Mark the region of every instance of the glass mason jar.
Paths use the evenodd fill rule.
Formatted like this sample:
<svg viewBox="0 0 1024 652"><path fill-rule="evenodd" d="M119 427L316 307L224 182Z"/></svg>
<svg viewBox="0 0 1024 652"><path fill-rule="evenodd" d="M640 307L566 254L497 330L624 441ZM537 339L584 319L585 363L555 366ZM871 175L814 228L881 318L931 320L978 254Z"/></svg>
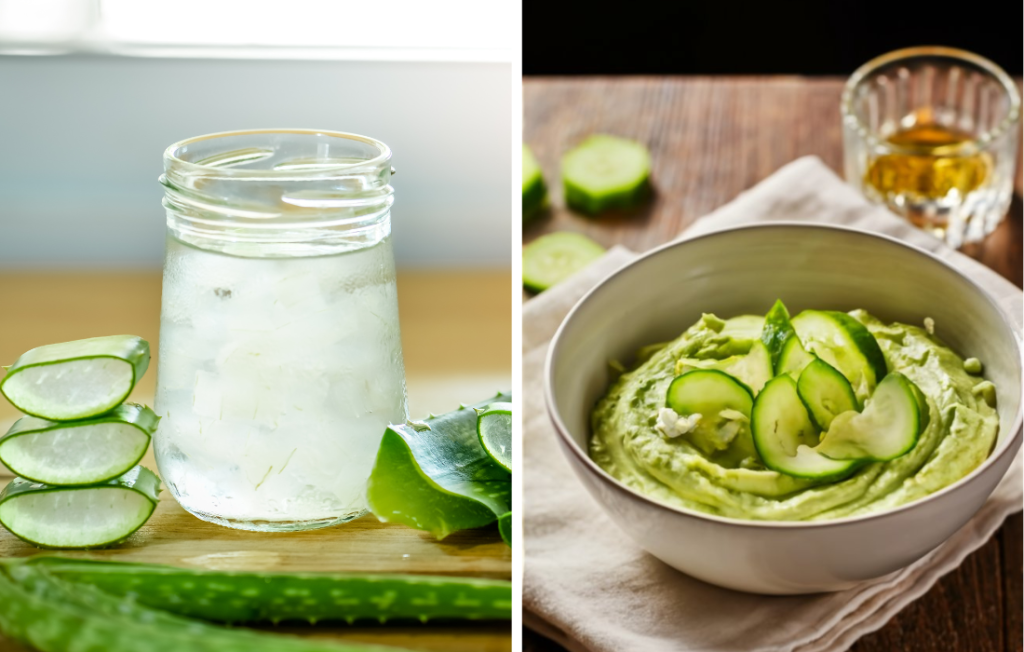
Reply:
<svg viewBox="0 0 1024 652"><path fill-rule="evenodd" d="M294 130L263 130L206 135L173 144L163 155L167 238L159 345L156 411L162 418L154 442L161 479L184 508L201 519L234 528L264 531L290 531L323 527L351 520L366 512L364 488L386 425L406 420L406 396L390 229L390 208L393 202L389 147L370 138L337 132Z"/></svg>
<svg viewBox="0 0 1024 652"><path fill-rule="evenodd" d="M871 200L881 203L919 227L931 231L955 247L980 240L993 231L1004 218L1011 202L1019 136L1021 101L1015 84L1004 71L987 59L965 51L940 47L917 47L891 52L866 63L851 76L842 95L845 177Z"/></svg>

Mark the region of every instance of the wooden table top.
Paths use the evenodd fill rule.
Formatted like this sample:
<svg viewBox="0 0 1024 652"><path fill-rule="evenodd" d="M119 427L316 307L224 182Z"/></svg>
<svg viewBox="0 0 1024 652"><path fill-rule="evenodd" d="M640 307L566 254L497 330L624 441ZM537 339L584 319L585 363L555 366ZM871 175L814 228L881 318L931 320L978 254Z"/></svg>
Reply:
<svg viewBox="0 0 1024 652"><path fill-rule="evenodd" d="M402 572L511 579L511 551L499 538L496 526L455 533L439 543L426 533L395 524L382 524L370 515L337 527L298 533L253 533L208 524L186 513L166 491L151 521L122 545L100 551L59 553L73 556L180 565L184 567L237 570ZM462 402L477 402L511 385L511 277L508 271L467 270L399 272L398 289L411 414L417 416L454 409ZM149 340L155 355L159 328L160 272L0 272L0 304L6 317L0 321L0 364L10 364L20 353L42 344L116 333L134 333ZM366 642L442 652L495 652L512 650L510 623L448 623L299 627L275 628L299 636L326 640ZM0 529L0 557L33 555L40 551ZM154 363L132 395L133 400L152 404L156 373ZM0 433L19 415L14 408L0 398ZM0 652L23 652L27 649L0 637ZM0 488L8 482L11 474L0 465ZM150 451L142 463L155 471L156 467Z"/></svg>
<svg viewBox="0 0 1024 652"><path fill-rule="evenodd" d="M805 155L815 155L841 174L842 148L839 100L844 80L836 78L784 77L628 77L524 78L524 142L531 147L551 187L551 210L523 229L524 243L553 231L579 231L607 247L618 243L640 252L672 239L694 220L734 198L788 162ZM1022 516L1018 513L985 545L879 631L863 638L850 649L858 652L938 652L1022 650L1022 596ZM590 219L566 210L557 180L559 157L591 133L609 133L639 140L649 146L653 160L654 199L634 215ZM1021 181L1018 173L1017 190L1008 218L989 239L965 252L1022 286L1022 248ZM526 630L523 649L529 652L555 652L560 646Z"/></svg>

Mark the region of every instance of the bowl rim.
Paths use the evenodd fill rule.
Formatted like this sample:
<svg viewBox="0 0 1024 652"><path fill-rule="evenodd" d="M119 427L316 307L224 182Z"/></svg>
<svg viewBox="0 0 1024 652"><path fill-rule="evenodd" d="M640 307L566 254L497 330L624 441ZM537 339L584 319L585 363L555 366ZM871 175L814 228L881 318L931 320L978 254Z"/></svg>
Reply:
<svg viewBox="0 0 1024 652"><path fill-rule="evenodd" d="M635 499L667 512L734 527L762 529L812 529L844 526L896 517L902 513L914 510L973 483L1000 459L1018 449L1022 435L1022 403L1019 397L1010 433L981 464L957 481L931 494L897 507L864 515L817 521L757 520L720 516L664 503L633 489L605 471L579 447L570 435L555 404L553 385L554 360L560 348L562 336L567 325L581 308L608 283L633 267L679 246L736 231L782 228L813 229L848 233L887 241L946 268L963 279L990 304L1002 320L1002 325L1010 334L1019 361L1022 353L1022 344L1005 312L991 295L973 280L939 257L918 246L888 235L842 225L784 221L775 221L734 226L684 239L671 241L642 254L604 277L581 297L563 319L551 340L545 360L543 376L546 410L564 450L572 453L585 469L617 490Z"/></svg>

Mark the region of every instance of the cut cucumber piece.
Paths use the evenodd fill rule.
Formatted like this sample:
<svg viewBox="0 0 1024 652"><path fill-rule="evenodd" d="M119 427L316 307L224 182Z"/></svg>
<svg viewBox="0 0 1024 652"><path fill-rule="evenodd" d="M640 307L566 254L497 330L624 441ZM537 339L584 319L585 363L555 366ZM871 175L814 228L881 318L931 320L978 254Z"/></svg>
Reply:
<svg viewBox="0 0 1024 652"><path fill-rule="evenodd" d="M682 358L677 361L675 374L679 375L695 369L708 369L721 371L735 378L748 387L755 396L773 375L771 359L767 349L763 343L755 340L748 353L731 356L722 360Z"/></svg>
<svg viewBox="0 0 1024 652"><path fill-rule="evenodd" d="M794 335L786 341L781 351L776 369L776 375L787 374L791 376L796 381L806 366L816 359L815 356L807 352L800 341L799 337Z"/></svg>
<svg viewBox="0 0 1024 652"><path fill-rule="evenodd" d="M780 375L769 381L755 400L751 416L751 425L754 445L762 461L767 468L794 477L813 479L834 479L846 474L856 466L856 461L841 461L830 459L813 448L819 443L818 432L798 394L797 383L788 375Z"/></svg>
<svg viewBox="0 0 1024 652"><path fill-rule="evenodd" d="M805 348L816 356L824 360L843 374L849 381L858 399L863 402L872 394L877 384L885 375L887 370L884 357L875 339L863 325L843 312L807 310L793 318L792 324Z"/></svg>
<svg viewBox="0 0 1024 652"><path fill-rule="evenodd" d="M17 478L10 482L0 495L0 523L13 534L29 543L46 548L97 548L121 542L141 527L152 514L158 502L160 482L152 472L142 466L137 466L121 476L102 484L73 487L56 487Z"/></svg>
<svg viewBox="0 0 1024 652"><path fill-rule="evenodd" d="M666 394L666 405L681 416L700 415L695 427L684 436L708 456L725 450L744 432L749 431L749 420L754 399L752 391L737 379L721 371L708 369L696 369L685 373L672 381Z"/></svg>
<svg viewBox="0 0 1024 652"><path fill-rule="evenodd" d="M524 225L547 204L547 190L540 167L528 146L523 143L522 158L522 217Z"/></svg>
<svg viewBox="0 0 1024 652"><path fill-rule="evenodd" d="M635 141L607 135L593 135L562 158L562 171L565 199L570 207L588 214L595 215L609 209L629 209L643 202L650 190L649 180L651 165L650 155L646 147Z"/></svg>
<svg viewBox="0 0 1024 652"><path fill-rule="evenodd" d="M765 317L761 335L761 339L770 354L773 368L777 370L780 356L784 346L788 340L796 336L795 331L790 321L789 312L781 300L777 300Z"/></svg>
<svg viewBox="0 0 1024 652"><path fill-rule="evenodd" d="M38 347L25 353L8 369L7 374L0 383L0 390L13 405L26 414L54 421L62 421L88 418L105 413L124 401L147 369L150 359L149 343L137 336L120 335L81 340Z"/></svg>
<svg viewBox="0 0 1024 652"><path fill-rule="evenodd" d="M606 251L600 245L583 235L569 232L557 232L540 237L523 248L523 283L526 288L535 292L541 292L562 281L603 255Z"/></svg>
<svg viewBox="0 0 1024 652"><path fill-rule="evenodd" d="M862 412L845 412L837 416L824 436L818 449L822 454L834 459L888 461L904 455L914 447L925 422L921 417L921 408L918 397L920 391L913 382L899 372L890 372L878 385Z"/></svg>
<svg viewBox="0 0 1024 652"><path fill-rule="evenodd" d="M512 455L512 403L493 403L478 412L477 426L480 443L491 459L504 469L511 473Z"/></svg>
<svg viewBox="0 0 1024 652"><path fill-rule="evenodd" d="M512 511L500 516L498 520L499 532L504 542L510 547L512 546Z"/></svg>
<svg viewBox="0 0 1024 652"><path fill-rule="evenodd" d="M848 380L832 366L820 359L816 359L805 367L799 378L797 385L800 398L806 407L810 417L821 431L828 430L835 417L841 413L859 410L859 403Z"/></svg>
<svg viewBox="0 0 1024 652"><path fill-rule="evenodd" d="M0 440L0 461L18 476L34 482L57 486L92 484L110 480L125 473L137 464L147 450L151 436L157 428L159 417L148 407L132 404L124 404L103 415L91 419L69 422L55 422L33 417L24 417L18 420Z"/></svg>
<svg viewBox="0 0 1024 652"><path fill-rule="evenodd" d="M141 605L183 616L230 624L290 621L352 621L368 619L384 622L400 619L416 619L424 622L438 618L468 620L511 618L511 583L499 580L415 575L351 573L296 573L209 571L158 565L70 559L55 557L35 557L30 563L63 581L95 587L111 595L129 599Z"/></svg>
<svg viewBox="0 0 1024 652"><path fill-rule="evenodd" d="M475 408L484 408L495 402L511 402L511 393L500 393L495 398L420 422L389 426L385 431L367 487L367 498L371 511L383 522L397 522L430 532L440 540L455 531L487 525L511 510L511 475L492 460L480 444Z"/></svg>

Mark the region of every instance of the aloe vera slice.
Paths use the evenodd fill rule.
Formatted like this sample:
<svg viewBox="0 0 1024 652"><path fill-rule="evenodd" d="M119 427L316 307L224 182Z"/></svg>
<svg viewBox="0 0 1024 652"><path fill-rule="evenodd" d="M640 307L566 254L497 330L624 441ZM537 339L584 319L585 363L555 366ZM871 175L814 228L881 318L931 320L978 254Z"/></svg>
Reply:
<svg viewBox="0 0 1024 652"><path fill-rule="evenodd" d="M511 510L511 475L490 458L478 440L476 408L483 408L495 402L511 402L511 393L500 393L494 398L416 423L389 426L385 431L367 487L367 498L371 511L383 522L396 522L430 532L439 540L452 532L487 525Z"/></svg>
<svg viewBox="0 0 1024 652"><path fill-rule="evenodd" d="M121 542L142 526L152 514L158 502L160 480L145 467L136 466L119 477L104 483L84 486L58 487L16 478L0 493L0 523L14 535L36 546L47 548L97 548Z"/></svg>
<svg viewBox="0 0 1024 652"><path fill-rule="evenodd" d="M151 437L158 425L159 418L149 407L133 404L124 404L103 415L90 419L71 422L56 422L34 417L24 417L18 420L0 440L0 460L13 472L24 479L56 486L78 485L104 482L124 474L137 464L147 450Z"/></svg>
<svg viewBox="0 0 1024 652"><path fill-rule="evenodd" d="M547 191L542 172L540 167L528 146L523 143L522 156L522 216L524 224L536 215L547 203Z"/></svg>
<svg viewBox="0 0 1024 652"><path fill-rule="evenodd" d="M398 648L361 644L337 644L307 640L240 629L228 629L142 606L131 599L110 595L93 586L65 582L54 577L44 569L20 560L0 560L0 631L7 636L27 644L41 652L397 652Z"/></svg>
<svg viewBox="0 0 1024 652"><path fill-rule="evenodd" d="M149 342L131 334L80 340L38 347L23 354L7 369L7 374L0 383L0 391L16 408L29 415L54 421L63 421L89 418L105 413L124 401L148 367L150 356Z"/></svg>
<svg viewBox="0 0 1024 652"><path fill-rule="evenodd" d="M499 531L502 538L510 548L512 545L512 512L508 512L499 517L498 521Z"/></svg>
<svg viewBox="0 0 1024 652"><path fill-rule="evenodd" d="M139 604L183 616L225 623L251 623L301 620L313 623L320 621L373 619L382 622L398 619L416 619L423 621L439 618L464 619L510 619L512 605L511 582L472 578L359 574L232 572L193 570L166 566L40 557L33 560L59 579L96 587L110 594L127 598Z"/></svg>
<svg viewBox="0 0 1024 652"><path fill-rule="evenodd" d="M512 453L512 403L492 403L486 408L478 411L478 418L477 427L480 443L491 459L507 471L511 473Z"/></svg>

